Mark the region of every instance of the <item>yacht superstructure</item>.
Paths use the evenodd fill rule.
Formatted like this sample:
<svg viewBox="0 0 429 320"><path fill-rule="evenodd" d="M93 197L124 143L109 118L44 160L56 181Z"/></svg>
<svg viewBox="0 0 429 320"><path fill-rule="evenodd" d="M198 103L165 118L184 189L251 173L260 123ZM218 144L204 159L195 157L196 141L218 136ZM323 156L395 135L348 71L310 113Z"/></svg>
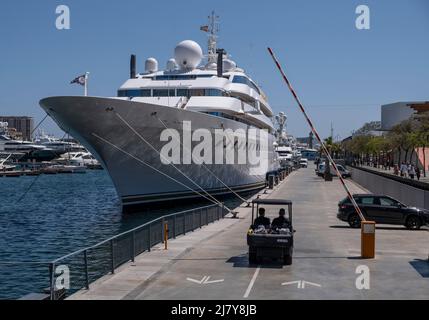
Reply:
<svg viewBox="0 0 429 320"><path fill-rule="evenodd" d="M278 169L277 155L273 148L275 140L273 124L271 120L273 114L265 95L258 85L221 50L217 49L216 18L212 15L207 31L209 35L209 44L206 62L201 64L203 56L201 47L195 41L187 40L176 45L174 58L168 60L166 70L158 70L158 62L153 58L146 59L145 72L136 74L134 55L131 59L130 78L119 89L116 97L52 97L41 100L40 105L55 121L88 149L108 171L125 208L143 203L199 197L203 194L223 194L260 188L265 185L267 172ZM231 161L223 153L221 163L211 160L216 158L218 149L231 151L235 160L241 155L253 153L266 156L266 161L257 163ZM219 140L210 141L210 156L207 148L201 149L201 144L208 141L207 132L216 138L220 131L227 133ZM244 132L248 140L242 141L235 134ZM172 146L165 156L162 152L168 144ZM179 149L179 158L171 155ZM175 158L167 163L165 157ZM205 161L194 160L196 155ZM250 140L250 132L257 132ZM266 143L262 143L262 137L266 137Z"/></svg>

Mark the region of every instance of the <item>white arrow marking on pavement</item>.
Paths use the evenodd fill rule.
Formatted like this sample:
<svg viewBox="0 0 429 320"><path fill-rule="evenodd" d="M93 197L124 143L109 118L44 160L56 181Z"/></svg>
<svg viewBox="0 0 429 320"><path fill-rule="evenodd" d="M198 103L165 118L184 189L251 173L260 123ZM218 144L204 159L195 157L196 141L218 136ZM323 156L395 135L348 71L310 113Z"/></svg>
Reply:
<svg viewBox="0 0 429 320"><path fill-rule="evenodd" d="M301 288L304 289L305 289L305 286L306 284L312 286L317 287L321 288L319 287L323 287L319 284L318 284L306 281L302 281L302 283Z"/></svg>
<svg viewBox="0 0 429 320"><path fill-rule="evenodd" d="M305 289L306 285L317 287L323 287L319 284L310 282L302 280L298 281L295 281L282 283L282 286L295 285L297 285L297 288L300 289Z"/></svg>
<svg viewBox="0 0 429 320"><path fill-rule="evenodd" d="M282 283L282 286L294 285L297 284L297 288L301 288L301 281L294 281L292 282L288 282Z"/></svg>
<svg viewBox="0 0 429 320"><path fill-rule="evenodd" d="M224 281L224 279L216 280L209 281L211 277L209 276L205 276L200 280L196 280L191 278L187 278L188 281L196 283L201 285L204 284L208 284L219 283Z"/></svg>
<svg viewBox="0 0 429 320"><path fill-rule="evenodd" d="M206 278L206 276L205 276L201 279L203 280L198 281L200 280L196 280L191 278L187 278L188 281L193 282L198 284L202 284Z"/></svg>
<svg viewBox="0 0 429 320"><path fill-rule="evenodd" d="M224 281L224 279L216 280L209 281L209 279L212 277L208 276L204 282L204 284L208 284L219 283Z"/></svg>

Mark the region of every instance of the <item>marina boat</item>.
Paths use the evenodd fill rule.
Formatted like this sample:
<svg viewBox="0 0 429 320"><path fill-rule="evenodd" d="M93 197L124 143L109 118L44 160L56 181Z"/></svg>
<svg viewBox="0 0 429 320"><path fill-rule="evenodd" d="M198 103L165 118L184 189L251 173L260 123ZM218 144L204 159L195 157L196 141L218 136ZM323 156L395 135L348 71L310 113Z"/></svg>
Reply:
<svg viewBox="0 0 429 320"><path fill-rule="evenodd" d="M55 161L58 163L65 164L69 164L77 166L82 166L91 169L98 169L102 168L100 163L99 162L91 153L87 152L68 152L63 154Z"/></svg>
<svg viewBox="0 0 429 320"><path fill-rule="evenodd" d="M275 145L275 150L278 155L278 160L281 167L293 166L293 162L296 157L296 141L294 137L287 134L286 129L286 124L287 116L282 112L275 116L276 124L277 124L276 137L277 139Z"/></svg>
<svg viewBox="0 0 429 320"><path fill-rule="evenodd" d="M15 169L17 167L14 165L8 164L8 161L12 158L13 154L9 154L6 157L6 154L3 158L1 154L0 156L0 171L6 172L7 171L11 171Z"/></svg>
<svg viewBox="0 0 429 320"><path fill-rule="evenodd" d="M67 96L49 97L41 100L40 105L64 131L68 132L93 154L108 172L122 201L124 209L144 204L183 199L198 198L254 190L265 186L267 172L277 170L279 166L273 144L275 140L272 118L273 114L264 91L222 50L217 48L217 19L213 14L205 31L208 33L208 51L203 63L202 48L194 41L186 40L178 44L174 51L174 58L168 60L165 70L159 70L157 60L151 57L145 61L145 73L136 73L135 55L131 57L130 78L120 87L115 97ZM236 161L243 153L261 161ZM246 137L245 141L233 135L238 132ZM232 157L225 156L228 151L232 151Z"/></svg>
<svg viewBox="0 0 429 320"><path fill-rule="evenodd" d="M34 141L36 144L44 146L49 149L53 151L57 157L64 153L69 152L81 152L85 151L84 147L76 143L70 141L66 141L47 134L42 130L40 130L37 135Z"/></svg>
<svg viewBox="0 0 429 320"><path fill-rule="evenodd" d="M38 144L34 142L22 140L16 140L11 138L8 134L8 123L4 122L0 122L0 153L11 153L15 155L14 157L16 160L23 161L33 160L40 161L49 161L53 159L58 155L54 151L54 150L46 146Z"/></svg>

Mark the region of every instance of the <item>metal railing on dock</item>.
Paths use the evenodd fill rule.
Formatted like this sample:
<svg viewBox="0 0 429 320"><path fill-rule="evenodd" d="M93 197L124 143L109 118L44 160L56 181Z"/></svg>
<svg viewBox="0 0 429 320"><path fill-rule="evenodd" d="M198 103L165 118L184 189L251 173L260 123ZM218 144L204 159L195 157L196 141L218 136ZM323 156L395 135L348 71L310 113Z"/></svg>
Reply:
<svg viewBox="0 0 429 320"><path fill-rule="evenodd" d="M72 294L82 289L89 289L91 283L104 276L110 273L114 274L117 268L127 262L134 261L136 256L146 251L151 251L152 247L164 242L164 227L167 222L169 230L167 238L175 238L214 222L223 218L228 212L225 207L216 204L208 206L189 210L163 216L142 225L133 229L110 238L90 247L85 248L59 258L51 262L49 266L49 291L51 300L55 300L59 298L60 294Z"/></svg>

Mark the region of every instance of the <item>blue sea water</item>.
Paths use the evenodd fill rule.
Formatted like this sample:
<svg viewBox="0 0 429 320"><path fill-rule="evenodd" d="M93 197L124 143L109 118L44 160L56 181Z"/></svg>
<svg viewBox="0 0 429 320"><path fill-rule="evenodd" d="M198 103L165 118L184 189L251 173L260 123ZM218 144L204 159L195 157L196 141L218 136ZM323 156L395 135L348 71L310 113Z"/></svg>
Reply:
<svg viewBox="0 0 429 320"><path fill-rule="evenodd" d="M121 212L120 202L107 172L103 171L89 171L85 174L75 174L43 175L36 177L0 178L0 299L15 299L31 292L39 292L47 286L46 276L48 275L47 262L77 250L94 244L165 214L184 210L201 205L201 203L195 203L173 207L156 209L152 208L141 213L125 214ZM229 205L239 204L235 199L230 201Z"/></svg>

